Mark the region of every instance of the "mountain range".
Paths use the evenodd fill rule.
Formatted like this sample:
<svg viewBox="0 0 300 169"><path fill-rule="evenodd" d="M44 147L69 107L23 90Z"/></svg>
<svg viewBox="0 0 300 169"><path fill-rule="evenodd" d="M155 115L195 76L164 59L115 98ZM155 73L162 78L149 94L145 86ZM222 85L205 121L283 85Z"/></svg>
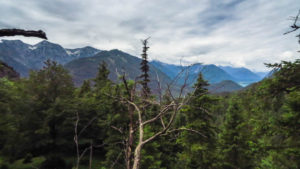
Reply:
<svg viewBox="0 0 300 169"><path fill-rule="evenodd" d="M48 59L55 61L61 64L66 64L72 60L84 57L89 57L96 54L101 51L92 47L88 47L73 49L65 49L61 46L57 44L51 43L47 41L43 41L35 45L30 45L23 42L19 40L2 40L0 43L0 60L1 60L14 68L18 72L23 76L28 76L29 69L37 70L43 68L44 62Z"/></svg>
<svg viewBox="0 0 300 169"><path fill-rule="evenodd" d="M49 59L57 62L65 66L65 68L69 70L73 77L74 81L77 86L81 84L84 80L93 78L96 76L98 65L102 62L106 63L110 71L110 79L116 82L119 80L119 76L125 73L128 78L133 80L141 74L140 69L139 71L141 59L116 49L108 51L97 49L89 46L81 48L72 49L64 48L60 45L47 41L43 41L34 45L30 45L18 40L0 40L0 59L8 65L12 67L23 77L29 76L28 75L29 70L37 70L42 68L46 60ZM150 85L152 89L158 89L158 80L163 88L172 81L176 81L178 86L179 85L183 84L186 75L188 75L187 83L191 86L195 81L199 73L201 72L206 80L213 86L219 85L224 86L222 90L227 91L236 90L240 88L238 86L256 82L262 79L263 72L257 74L245 68L236 68L228 66L217 66L213 64L206 65L198 63L190 66L184 66L168 64L156 60L149 62L151 83ZM209 90L216 90L221 87L214 88L212 86Z"/></svg>
<svg viewBox="0 0 300 169"><path fill-rule="evenodd" d="M140 69L140 65L141 59L138 58L126 53L116 49L108 51L103 51L91 57L87 57L73 60L66 64L65 63L65 68L67 68L73 76L75 84L79 85L86 79L90 79L96 77L98 69L97 69L100 63L105 62L107 66L110 71L109 78L114 81L117 82L120 76L125 74L127 78L135 81L137 77L141 75ZM161 84L164 85L172 81L165 73L164 73L152 65L150 63L150 69L149 73L151 82L150 85L152 89L158 89L157 83L159 80Z"/></svg>
<svg viewBox="0 0 300 169"><path fill-rule="evenodd" d="M240 85L245 86L252 83L262 80L265 76L262 76L263 71L259 74L257 74L246 68L242 67L239 68L227 66L217 66L213 64L209 64L207 65L198 63L191 65L187 66L183 66L168 64L158 61L155 60L150 62L152 64L165 73L172 79L176 77L179 73L183 75L184 75L188 74L189 76L188 82L190 83L194 83L199 73L201 72L206 80L211 84L219 83L225 80L229 80L239 84ZM183 83L185 79L184 76L178 78L179 83Z"/></svg>

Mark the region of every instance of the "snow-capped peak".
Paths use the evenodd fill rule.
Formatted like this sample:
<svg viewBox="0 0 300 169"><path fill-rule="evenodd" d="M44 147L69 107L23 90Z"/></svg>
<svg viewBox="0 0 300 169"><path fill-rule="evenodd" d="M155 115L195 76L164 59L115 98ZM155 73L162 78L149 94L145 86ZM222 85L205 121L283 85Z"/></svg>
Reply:
<svg viewBox="0 0 300 169"><path fill-rule="evenodd" d="M37 46L29 46L28 48L31 50L33 50L37 49Z"/></svg>
<svg viewBox="0 0 300 169"><path fill-rule="evenodd" d="M66 50L66 53L69 55L79 55L80 54L80 50L73 51L69 50Z"/></svg>

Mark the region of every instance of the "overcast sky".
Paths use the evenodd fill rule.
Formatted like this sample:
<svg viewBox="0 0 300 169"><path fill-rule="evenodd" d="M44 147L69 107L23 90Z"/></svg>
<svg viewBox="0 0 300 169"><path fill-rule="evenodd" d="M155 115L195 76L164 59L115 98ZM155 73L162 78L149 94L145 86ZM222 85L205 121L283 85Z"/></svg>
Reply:
<svg viewBox="0 0 300 169"><path fill-rule="evenodd" d="M290 16L295 16L300 8L300 0L46 0L0 0L0 28L42 29L46 32L50 42L57 43L67 48L90 46L104 50L119 49L139 57L141 50L140 40L151 35L149 56L150 58L173 64L198 62L207 64L228 65L239 67L243 66L256 71L262 71L266 70L264 63L273 63L282 60L291 60L298 58L300 54L296 52L300 47L294 34L283 35L288 29L291 23ZM39 42L40 39L16 37L26 42L33 44Z"/></svg>

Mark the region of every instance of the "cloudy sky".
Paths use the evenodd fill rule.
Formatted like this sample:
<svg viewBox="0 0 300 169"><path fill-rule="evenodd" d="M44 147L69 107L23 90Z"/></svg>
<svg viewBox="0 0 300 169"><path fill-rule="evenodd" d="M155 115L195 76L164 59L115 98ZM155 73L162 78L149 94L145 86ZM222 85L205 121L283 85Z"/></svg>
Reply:
<svg viewBox="0 0 300 169"><path fill-rule="evenodd" d="M243 66L256 71L265 71L266 69L263 63L273 63L282 60L291 60L298 58L300 54L296 52L300 47L294 34L283 35L288 29L292 22L288 17L295 16L300 8L299 0L147 0L46 0L0 0L0 28L43 29L47 34L49 41L60 44L67 48L83 47L89 45L100 49L107 50L116 48L137 56L141 54L141 39L151 36L149 53L150 58L173 64L188 64L198 62L208 64L229 65L237 67ZM16 37L30 44L37 43L40 39Z"/></svg>

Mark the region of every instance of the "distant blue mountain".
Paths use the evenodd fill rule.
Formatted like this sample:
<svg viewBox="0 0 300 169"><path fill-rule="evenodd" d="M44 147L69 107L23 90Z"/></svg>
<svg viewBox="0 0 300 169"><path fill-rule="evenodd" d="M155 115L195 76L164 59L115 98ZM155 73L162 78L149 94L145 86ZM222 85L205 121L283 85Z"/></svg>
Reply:
<svg viewBox="0 0 300 169"><path fill-rule="evenodd" d="M270 74L272 72L267 72L269 71L265 72L255 72L255 74L256 74L261 78L263 79L264 78Z"/></svg>
<svg viewBox="0 0 300 169"><path fill-rule="evenodd" d="M185 77L188 76L188 81L187 79L188 84L193 84L196 80L200 72L202 73L205 80L212 84L212 83L216 83L220 82L224 80L230 80L235 81L236 79L226 72L220 68L213 64L207 65L199 64L201 63L190 65L192 66L181 66L170 64L168 64L155 60L150 62L150 63L170 77L172 79L174 79L179 73L178 83L180 84L184 83Z"/></svg>
<svg viewBox="0 0 300 169"><path fill-rule="evenodd" d="M222 69L228 73L232 76L236 78L236 80L243 82L255 82L261 80L262 78L248 69L243 67L237 67L239 68L227 66L218 66Z"/></svg>
<svg viewBox="0 0 300 169"><path fill-rule="evenodd" d="M188 67L189 66L181 66L170 64L168 64L155 60L150 63L152 64L163 72L167 75L172 79L176 77L180 71L184 69L189 70L182 73L183 76L188 74L189 76L188 82L191 83L195 82L195 81L197 77L200 72L203 74L204 79L208 81L211 84L219 83L225 80L229 81L227 80L233 81L238 84L242 86L246 86L252 83L262 80L268 73L269 72L263 72L255 73L248 69L243 67L235 68L237 67L225 66L217 66L213 64L206 65L204 64L194 64ZM184 79L183 77L178 80L181 83L183 83Z"/></svg>
<svg viewBox="0 0 300 169"><path fill-rule="evenodd" d="M165 63L155 60L151 61L150 64L151 64L163 72L172 79L175 78L176 74L177 76L178 74L184 67L182 66L170 64Z"/></svg>
<svg viewBox="0 0 300 169"><path fill-rule="evenodd" d="M75 76L74 79L78 78L78 84L87 77L93 77L96 72L89 71L90 66L93 65L96 69L99 62L86 66L83 62L96 56L97 61L103 60L109 62L114 62L109 66L112 68L111 72L115 72L117 69L120 70L129 65L134 66L138 69L139 67L139 59L135 57L125 57L130 55L117 50L107 51L101 55L102 51L91 47L87 47L72 49L67 49L57 44L47 41L43 41L35 45L30 45L18 40L0 40L0 60L1 60L14 68L22 76L28 76L28 70L33 69L37 70L43 67L44 63L48 58L59 63L70 67L70 72L77 70L83 65L85 65L84 69L78 71L81 76ZM232 81L240 85L245 86L251 83L261 80L266 74L265 72L260 72L256 74L245 68L236 68L228 66L217 66L213 64L206 65L204 64L194 64L190 66L184 66L169 64L158 61L150 61L151 66L154 72L152 77L156 74L160 75L161 79L168 81L175 80L176 85L181 85L187 80L188 85L192 86L196 80L200 71L203 75L204 79L208 81L211 84L219 83L225 80L221 85L229 86L230 83L232 86L228 88L233 90L232 84L227 81ZM137 75L138 70L132 70L128 68L127 72L131 75ZM134 62L129 58L136 58ZM124 63L119 61L120 59L124 61ZM118 57L123 55L124 57Z"/></svg>

